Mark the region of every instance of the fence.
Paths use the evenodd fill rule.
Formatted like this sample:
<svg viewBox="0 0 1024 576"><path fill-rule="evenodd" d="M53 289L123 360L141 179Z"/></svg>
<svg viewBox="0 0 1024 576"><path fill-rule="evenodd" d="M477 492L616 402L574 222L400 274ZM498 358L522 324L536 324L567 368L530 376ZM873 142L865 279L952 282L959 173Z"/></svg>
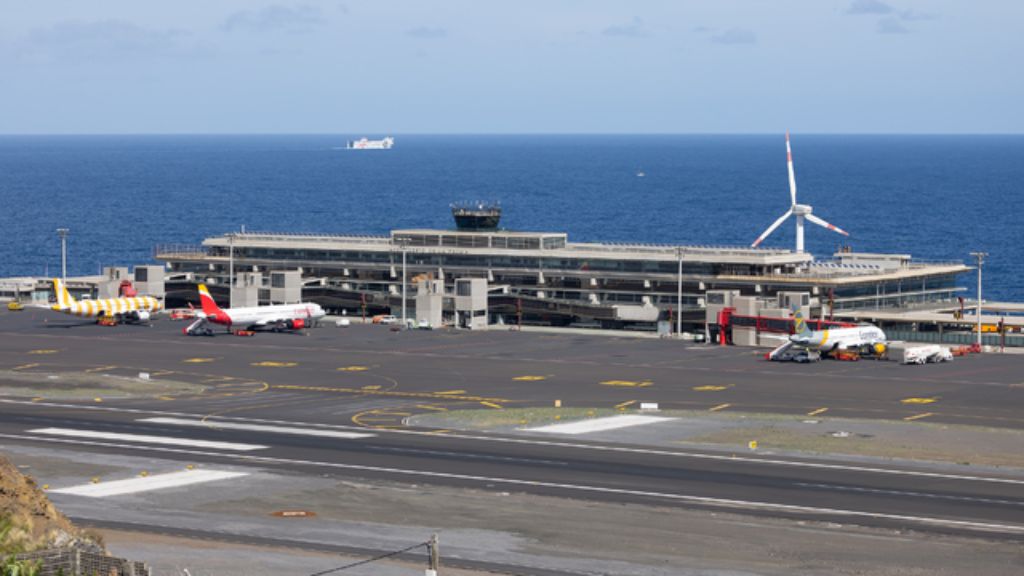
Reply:
<svg viewBox="0 0 1024 576"><path fill-rule="evenodd" d="M26 553L18 554L16 559L40 563L39 576L151 576L150 568L141 562L135 562L124 559L88 552L74 548L55 548Z"/></svg>
<svg viewBox="0 0 1024 576"><path fill-rule="evenodd" d="M936 332L903 331L884 329L888 340L902 340L916 342L957 345L970 345L977 342L977 333L963 332L940 333ZM982 345L998 347L1003 345L1003 335L996 333L982 333ZM1024 347L1024 334L1005 334L1005 347Z"/></svg>

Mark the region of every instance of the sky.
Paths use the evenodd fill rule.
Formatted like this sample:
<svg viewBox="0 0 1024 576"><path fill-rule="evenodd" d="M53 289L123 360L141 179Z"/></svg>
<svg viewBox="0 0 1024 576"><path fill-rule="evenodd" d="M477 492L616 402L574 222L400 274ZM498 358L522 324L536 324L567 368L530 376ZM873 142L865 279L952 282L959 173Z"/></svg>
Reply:
<svg viewBox="0 0 1024 576"><path fill-rule="evenodd" d="M1017 0L349 0L328 2L276 0L176 0L170 3L129 0L0 0L0 134L206 133L453 134L466 133L778 133L787 129L805 133L1024 133L1024 77L1019 68L1024 49L1024 2Z"/></svg>

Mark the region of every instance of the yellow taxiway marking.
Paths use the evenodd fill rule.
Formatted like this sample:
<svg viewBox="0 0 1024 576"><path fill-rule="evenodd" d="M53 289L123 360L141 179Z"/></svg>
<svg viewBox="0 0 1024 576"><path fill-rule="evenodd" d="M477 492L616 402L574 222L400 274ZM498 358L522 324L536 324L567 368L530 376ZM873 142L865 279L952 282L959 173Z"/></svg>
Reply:
<svg viewBox="0 0 1024 576"><path fill-rule="evenodd" d="M298 390L324 392L356 394L365 394L382 396L412 398L422 398L452 400L458 400L474 402L489 401L503 403L510 402L511 400L500 398L490 398L486 397L457 395L452 394L442 395L438 393L424 392L404 392L389 390L367 390L356 388L340 388L320 386L284 385L271 385L270 387L276 389Z"/></svg>
<svg viewBox="0 0 1024 576"><path fill-rule="evenodd" d="M448 408L444 407L425 404L419 404L415 407L426 410L439 411L448 411Z"/></svg>
<svg viewBox="0 0 1024 576"><path fill-rule="evenodd" d="M184 363L206 363L213 362L217 359L213 358L196 357L194 358L188 358L181 361Z"/></svg>
<svg viewBox="0 0 1024 576"><path fill-rule="evenodd" d="M718 411L723 410L731 406L731 404L729 403L724 403L713 407L708 410L714 412Z"/></svg>
<svg viewBox="0 0 1024 576"><path fill-rule="evenodd" d="M904 418L905 421L912 421L925 418L935 414L927 411L926 413L916 414L918 415L909 416Z"/></svg>
<svg viewBox="0 0 1024 576"><path fill-rule="evenodd" d="M45 397L35 397L30 400L33 402L39 402L45 400Z"/></svg>
<svg viewBox="0 0 1024 576"><path fill-rule="evenodd" d="M901 403L906 404L928 404L936 402L939 399L935 397L913 397L911 398L906 398L900 401Z"/></svg>
<svg viewBox="0 0 1024 576"><path fill-rule="evenodd" d="M601 385L624 387L647 387L653 385L653 381L639 381L617 380L609 380L600 382Z"/></svg>
<svg viewBox="0 0 1024 576"><path fill-rule="evenodd" d="M487 401L481 401L480 404L491 408L498 409L503 409L502 405Z"/></svg>
<svg viewBox="0 0 1024 576"><path fill-rule="evenodd" d="M103 366L87 369L82 372L90 373L107 371L112 370L119 367L115 365L106 365L108 366Z"/></svg>
<svg viewBox="0 0 1024 576"><path fill-rule="evenodd" d="M212 377L201 380L201 383L211 383L228 381L235 380L235 377L223 376L217 377Z"/></svg>
<svg viewBox="0 0 1024 576"><path fill-rule="evenodd" d="M614 406L616 409L624 409L629 406L636 403L638 401L636 400L631 400L620 403Z"/></svg>
<svg viewBox="0 0 1024 576"><path fill-rule="evenodd" d="M455 395L462 395L467 392L464 390L449 390L447 391L442 391L433 393L433 394L442 396Z"/></svg>
<svg viewBox="0 0 1024 576"><path fill-rule="evenodd" d="M541 381L546 379L546 376L536 375L524 375L511 378L514 381Z"/></svg>
<svg viewBox="0 0 1024 576"><path fill-rule="evenodd" d="M175 400L175 398L170 396L159 396L158 399L164 401L171 401Z"/></svg>
<svg viewBox="0 0 1024 576"><path fill-rule="evenodd" d="M54 354L59 351L55 349L35 349L33 350L29 350L27 353L31 355L41 355Z"/></svg>
<svg viewBox="0 0 1024 576"><path fill-rule="evenodd" d="M823 407L812 411L807 413L807 416L813 416L821 414L827 411L828 409L827 407Z"/></svg>
<svg viewBox="0 0 1024 576"><path fill-rule="evenodd" d="M255 362L250 365L260 367L294 367L299 364L296 362L291 362L269 361L263 361L259 362Z"/></svg>
<svg viewBox="0 0 1024 576"><path fill-rule="evenodd" d="M370 368L366 366L346 366L337 368L337 371L350 372L357 372L366 371Z"/></svg>
<svg viewBox="0 0 1024 576"><path fill-rule="evenodd" d="M368 385L361 388L364 390L378 390L382 387L379 385Z"/></svg>
<svg viewBox="0 0 1024 576"><path fill-rule="evenodd" d="M38 363L28 363L30 364L25 364L14 367L12 370L23 370L32 368L40 366L40 364Z"/></svg>
<svg viewBox="0 0 1024 576"><path fill-rule="evenodd" d="M701 386L698 386L691 388L695 391L721 391L729 388L731 386L719 385L705 385Z"/></svg>
<svg viewBox="0 0 1024 576"><path fill-rule="evenodd" d="M451 430L445 429L439 429L437 430L433 430L426 433L428 434L446 434L451 432Z"/></svg>
<svg viewBox="0 0 1024 576"><path fill-rule="evenodd" d="M149 375L152 377L157 377L164 376L175 373L175 371L169 370L160 370L162 371L153 372Z"/></svg>

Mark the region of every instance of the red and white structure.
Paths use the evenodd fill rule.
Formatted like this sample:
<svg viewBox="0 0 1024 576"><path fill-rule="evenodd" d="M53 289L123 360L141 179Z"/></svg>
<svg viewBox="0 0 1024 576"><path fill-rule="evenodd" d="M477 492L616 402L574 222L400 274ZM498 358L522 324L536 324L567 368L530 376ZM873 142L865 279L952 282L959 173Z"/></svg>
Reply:
<svg viewBox="0 0 1024 576"><path fill-rule="evenodd" d="M804 252L804 219L808 220L823 227L849 237L847 232L835 226L812 214L813 209L811 206L797 203L797 197L795 177L788 130L786 136L787 160L791 202L791 208L779 218L752 243L751 247L756 247L785 221L790 216L796 216L796 252L800 253Z"/></svg>

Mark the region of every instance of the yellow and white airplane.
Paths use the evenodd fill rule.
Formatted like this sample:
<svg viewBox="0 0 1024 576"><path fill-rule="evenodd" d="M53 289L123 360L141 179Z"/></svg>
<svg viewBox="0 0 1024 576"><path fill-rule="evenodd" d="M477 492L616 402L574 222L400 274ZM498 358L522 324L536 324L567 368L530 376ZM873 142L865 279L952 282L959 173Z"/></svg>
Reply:
<svg viewBox="0 0 1024 576"><path fill-rule="evenodd" d="M148 322L154 313L162 308L160 301L150 296L130 297L79 301L74 299L59 278L53 278L53 284L57 301L50 309L71 315L101 319L111 319L119 322L130 323L141 323Z"/></svg>

